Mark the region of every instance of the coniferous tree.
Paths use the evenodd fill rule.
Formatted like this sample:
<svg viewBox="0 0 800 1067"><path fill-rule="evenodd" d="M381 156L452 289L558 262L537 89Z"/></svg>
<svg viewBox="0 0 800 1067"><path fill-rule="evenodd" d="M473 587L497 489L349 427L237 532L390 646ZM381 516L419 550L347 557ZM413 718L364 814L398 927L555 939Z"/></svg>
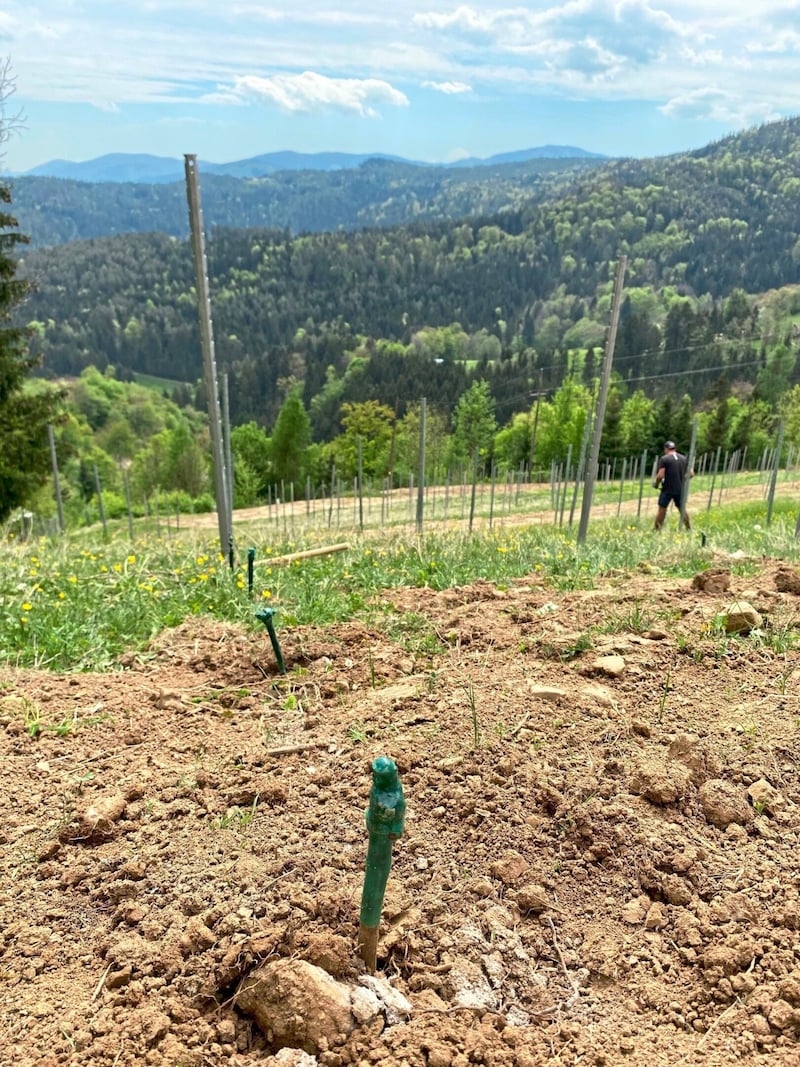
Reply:
<svg viewBox="0 0 800 1067"><path fill-rule="evenodd" d="M28 352L28 331L12 323L12 313L24 299L30 287L28 282L17 277L17 264L14 254L17 245L27 240L18 232L16 220L2 207L11 203L10 190L0 185L0 442L0 522L17 507L25 503L37 488L45 482L51 469L46 426L55 419L57 396L50 390L26 388L26 380L36 361Z"/></svg>
<svg viewBox="0 0 800 1067"><path fill-rule="evenodd" d="M300 389L296 388L288 396L281 409L272 434L272 458L276 479L283 480L286 484L293 483L297 486L301 484L305 473L303 465L304 453L311 440L311 423L302 401Z"/></svg>

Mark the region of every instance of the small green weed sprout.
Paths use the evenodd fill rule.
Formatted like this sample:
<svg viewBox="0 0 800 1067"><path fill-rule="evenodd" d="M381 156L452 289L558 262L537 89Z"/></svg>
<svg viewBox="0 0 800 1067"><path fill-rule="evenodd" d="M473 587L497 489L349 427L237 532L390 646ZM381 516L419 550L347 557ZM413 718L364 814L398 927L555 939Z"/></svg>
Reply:
<svg viewBox="0 0 800 1067"><path fill-rule="evenodd" d="M35 738L39 735L42 729L41 714L39 707L26 697L22 697L23 718L25 729L30 737Z"/></svg>
<svg viewBox="0 0 800 1067"><path fill-rule="evenodd" d="M256 794L250 808L232 807L223 815L212 820L212 826L216 829L234 828L240 833L245 833L254 819L260 797Z"/></svg>
<svg viewBox="0 0 800 1067"><path fill-rule="evenodd" d="M637 634L642 634L653 628L656 616L644 609L640 601L635 601L622 610L615 614L610 615L606 622L599 628L601 632L616 633L627 632Z"/></svg>
<svg viewBox="0 0 800 1067"><path fill-rule="evenodd" d="M360 720L348 726L347 735L349 739L358 744L364 744L373 732L373 729Z"/></svg>

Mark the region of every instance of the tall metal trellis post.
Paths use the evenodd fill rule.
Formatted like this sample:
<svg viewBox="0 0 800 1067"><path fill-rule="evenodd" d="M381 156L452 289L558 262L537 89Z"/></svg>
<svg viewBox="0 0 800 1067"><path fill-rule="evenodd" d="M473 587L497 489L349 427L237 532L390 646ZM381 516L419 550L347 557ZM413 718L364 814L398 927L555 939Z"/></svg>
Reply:
<svg viewBox="0 0 800 1067"><path fill-rule="evenodd" d="M214 473L215 498L222 555L227 557L231 550L232 540L231 517L229 509L230 500L221 425L221 415L214 346L205 245L196 155L185 154L184 158L187 196L198 303L199 322L207 398Z"/></svg>
<svg viewBox="0 0 800 1067"><path fill-rule="evenodd" d="M619 259L614 284L610 326L608 334L603 368L596 412L592 445L587 470L577 540L578 544L585 542L593 498L605 412L618 325L626 261L626 257L622 255Z"/></svg>

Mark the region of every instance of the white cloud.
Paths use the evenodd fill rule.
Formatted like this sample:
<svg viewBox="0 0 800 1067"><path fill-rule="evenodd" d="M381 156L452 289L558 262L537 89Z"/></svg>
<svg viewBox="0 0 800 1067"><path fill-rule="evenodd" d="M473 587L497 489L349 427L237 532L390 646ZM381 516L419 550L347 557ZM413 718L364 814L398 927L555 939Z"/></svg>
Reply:
<svg viewBox="0 0 800 1067"><path fill-rule="evenodd" d="M747 51L754 54L783 54L800 52L800 33L793 30L783 31L767 40L751 42L747 44Z"/></svg>
<svg viewBox="0 0 800 1067"><path fill-rule="evenodd" d="M455 29L469 33L492 34L497 23L507 13L503 12L494 13L481 13L466 5L463 5L447 13L430 12L417 14L412 18L415 24L424 28L439 30L448 30Z"/></svg>
<svg viewBox="0 0 800 1067"><path fill-rule="evenodd" d="M424 88L430 88L447 95L454 95L472 92L472 87L466 83L458 81L446 81L442 82L432 81L424 81L422 84Z"/></svg>
<svg viewBox="0 0 800 1067"><path fill-rule="evenodd" d="M347 112L353 112L364 117L378 117L377 105L385 104L396 107L409 106L408 98L385 81L374 79L333 78L310 71L299 74L279 74L268 77L254 75L238 76L229 91L224 89L208 98L216 102L223 100L227 102L270 102L285 112L294 113L316 112L330 108Z"/></svg>
<svg viewBox="0 0 800 1067"><path fill-rule="evenodd" d="M747 126L761 122L774 120L781 117L769 101L746 98L725 90L710 86L697 89L675 96L659 108L662 113L671 118L689 119L709 119L732 126Z"/></svg>
<svg viewBox="0 0 800 1067"><path fill-rule="evenodd" d="M455 147L446 153L442 158L442 162L449 163L454 163L469 158L474 154L463 147Z"/></svg>

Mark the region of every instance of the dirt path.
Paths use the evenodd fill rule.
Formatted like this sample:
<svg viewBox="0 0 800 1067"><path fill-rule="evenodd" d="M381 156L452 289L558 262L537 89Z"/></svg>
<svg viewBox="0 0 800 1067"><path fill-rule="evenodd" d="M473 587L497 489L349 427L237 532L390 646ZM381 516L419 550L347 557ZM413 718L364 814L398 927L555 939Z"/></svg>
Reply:
<svg viewBox="0 0 800 1067"><path fill-rule="evenodd" d="M338 509L325 500L299 501L234 510L234 530L258 528L292 534L311 529L321 534L327 532L335 539L342 533L357 531L360 525L357 503L350 497ZM498 527L532 524L555 525L562 515L565 524L569 524L572 496L557 511L525 506L526 497L534 494L538 502L549 492L549 486L539 485L522 489L519 503L499 493L495 500L492 525ZM395 527L399 533L416 527L416 496L409 497L408 490L395 490L383 498L364 499L364 533L377 532L382 535ZM469 501L455 495L460 486L452 489L446 505L444 487L433 487L427 491L424 515L425 530L468 529ZM619 516L636 517L645 525L651 525L656 514L655 493L647 486L640 505L638 494L633 498L595 503L591 521L600 521ZM725 486L721 501L726 505L762 500L766 511L765 486L753 484ZM180 525L182 529L216 530L218 525L216 512L203 514L180 516ZM702 526L702 517L708 508L711 485L691 496L688 509L696 526ZM483 490L474 521L474 529L489 528L489 492ZM787 481L778 484L776 498L797 497L798 483ZM573 526L576 531L580 517L580 500L573 513ZM714 493L712 507L720 505L719 486ZM672 507L668 517L668 524L677 521Z"/></svg>

